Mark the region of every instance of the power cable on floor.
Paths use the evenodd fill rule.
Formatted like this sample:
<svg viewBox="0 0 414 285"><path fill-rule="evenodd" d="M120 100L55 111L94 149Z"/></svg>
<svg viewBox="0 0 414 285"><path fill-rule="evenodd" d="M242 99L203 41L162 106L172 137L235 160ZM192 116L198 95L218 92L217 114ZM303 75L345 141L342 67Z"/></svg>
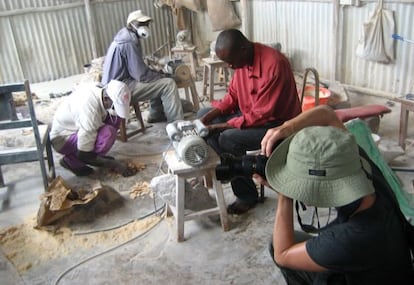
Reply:
<svg viewBox="0 0 414 285"><path fill-rule="evenodd" d="M161 172L163 163L164 163L166 154L168 150L169 150L172 145L172 141L170 141L170 142L165 149L165 151L163 153L162 158L159 164L159 166L156 172L156 173L155 177L156 176Z"/></svg>
<svg viewBox="0 0 414 285"><path fill-rule="evenodd" d="M54 284L57 285L64 276L77 267L97 257L101 256L105 254L121 247L141 237L142 237L150 231L164 219L160 219L156 224L149 229L143 233L139 234L131 239L127 241L102 252L87 258L72 266L59 275ZM157 208L155 200L155 194L153 198L154 206L154 211L150 213L136 219L131 220L125 223L112 227L104 229L89 231L75 233L75 235L82 235L100 232L113 230L124 226L135 221L138 221L158 213L161 210L165 210L166 205L165 202L161 208ZM157 176L161 171L167 150L171 147L172 143L171 141L163 153L163 155L156 173Z"/></svg>
<svg viewBox="0 0 414 285"><path fill-rule="evenodd" d="M145 215L135 219L132 219L122 224L119 224L115 226L107 228L95 230L85 231L79 232L75 232L74 235L78 235L93 234L93 233L109 231L120 228L124 226L133 222L139 221L153 215L158 213L160 211L165 209L165 202L164 205L161 207Z"/></svg>
<svg viewBox="0 0 414 285"><path fill-rule="evenodd" d="M64 276L74 269L83 264L93 259L98 257L115 250L127 244L144 236L161 223L161 222L165 216L165 214L159 221L150 228L144 232L137 235L129 240L126 241L109 249L102 252L89 257L83 260L72 266L59 275L53 284L57 285Z"/></svg>

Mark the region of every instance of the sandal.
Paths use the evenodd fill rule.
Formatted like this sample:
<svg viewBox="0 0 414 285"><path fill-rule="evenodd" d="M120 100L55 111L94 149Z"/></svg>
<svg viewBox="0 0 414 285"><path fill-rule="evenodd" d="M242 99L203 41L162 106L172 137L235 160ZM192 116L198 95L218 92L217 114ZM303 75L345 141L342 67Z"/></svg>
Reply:
<svg viewBox="0 0 414 285"><path fill-rule="evenodd" d="M79 168L71 168L66 162L63 158L59 160L60 165L64 168L70 171L76 175L77 176L88 176L93 173L93 168L90 167L85 165Z"/></svg>
<svg viewBox="0 0 414 285"><path fill-rule="evenodd" d="M243 201L239 199L235 199L237 200L231 204L227 207L227 213L232 214L240 215L245 213L249 210L255 207L256 203L248 203Z"/></svg>

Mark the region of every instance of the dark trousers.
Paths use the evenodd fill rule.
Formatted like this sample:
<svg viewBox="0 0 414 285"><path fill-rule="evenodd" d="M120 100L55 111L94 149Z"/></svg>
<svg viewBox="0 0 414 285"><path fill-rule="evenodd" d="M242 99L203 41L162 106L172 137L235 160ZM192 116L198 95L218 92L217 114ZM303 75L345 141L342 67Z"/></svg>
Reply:
<svg viewBox="0 0 414 285"><path fill-rule="evenodd" d="M228 129L217 133L209 134L206 141L220 156L225 153L228 153L238 157L245 155L247 150L248 151L256 150L261 148L261 141L269 128L272 128L280 125L280 122L271 122L262 126L243 129ZM258 195L254 181L250 178L242 177L239 176L232 179L231 184L235 196L244 202L251 204L257 203ZM230 119L241 115L240 111L233 114L220 116L211 122L213 124L226 122ZM197 117L199 118L212 109L210 108L203 108L198 112Z"/></svg>
<svg viewBox="0 0 414 285"><path fill-rule="evenodd" d="M343 275L339 274L335 274L332 272L311 272L291 269L284 267L279 266L275 261L274 254L273 241L271 241L269 245L269 249L270 255L275 264L280 270L286 281L287 285L311 285L316 284L320 285L324 284L329 285L345 285L346 281ZM294 234L295 243L303 242L313 237L305 232L296 231L295 230Z"/></svg>
<svg viewBox="0 0 414 285"><path fill-rule="evenodd" d="M308 285L306 284L312 285L315 278L315 273L311 272L301 271L291 269L279 266L275 261L274 257L274 253L273 242L272 240L269 245L269 249L270 255L276 266L278 266L288 285ZM294 235L295 239L295 242L300 242L305 241L310 238L312 237L303 232L299 232L295 231Z"/></svg>

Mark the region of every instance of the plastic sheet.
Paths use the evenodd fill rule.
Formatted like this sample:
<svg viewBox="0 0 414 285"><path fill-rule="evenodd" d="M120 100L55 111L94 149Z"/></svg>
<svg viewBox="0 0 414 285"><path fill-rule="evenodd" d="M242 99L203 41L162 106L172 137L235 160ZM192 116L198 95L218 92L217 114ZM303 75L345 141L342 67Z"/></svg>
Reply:
<svg viewBox="0 0 414 285"><path fill-rule="evenodd" d="M353 119L355 120L348 121L345 125L347 128L355 137L359 146L363 148L370 158L377 166L381 171L382 173L394 192L401 209L404 215L413 223L414 219L414 208L410 204L410 200L409 198L402 188L401 184L399 179L386 162L382 156L378 148L371 135L371 131L365 122L359 119ZM414 197L410 199L413 200Z"/></svg>

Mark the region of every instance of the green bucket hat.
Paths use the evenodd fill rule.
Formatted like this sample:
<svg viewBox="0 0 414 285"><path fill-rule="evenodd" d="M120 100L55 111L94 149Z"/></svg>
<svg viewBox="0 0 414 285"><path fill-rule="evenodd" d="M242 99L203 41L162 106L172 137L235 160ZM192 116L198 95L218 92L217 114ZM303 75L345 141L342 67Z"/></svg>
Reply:
<svg viewBox="0 0 414 285"><path fill-rule="evenodd" d="M368 162L359 156L358 144L352 134L335 127L325 127L316 126L306 128L287 138L276 148L268 160L265 171L267 181L276 191L286 196L304 203L309 206L324 207L337 207L344 206L375 191L372 182L368 179L364 169L370 173L371 169Z"/></svg>

